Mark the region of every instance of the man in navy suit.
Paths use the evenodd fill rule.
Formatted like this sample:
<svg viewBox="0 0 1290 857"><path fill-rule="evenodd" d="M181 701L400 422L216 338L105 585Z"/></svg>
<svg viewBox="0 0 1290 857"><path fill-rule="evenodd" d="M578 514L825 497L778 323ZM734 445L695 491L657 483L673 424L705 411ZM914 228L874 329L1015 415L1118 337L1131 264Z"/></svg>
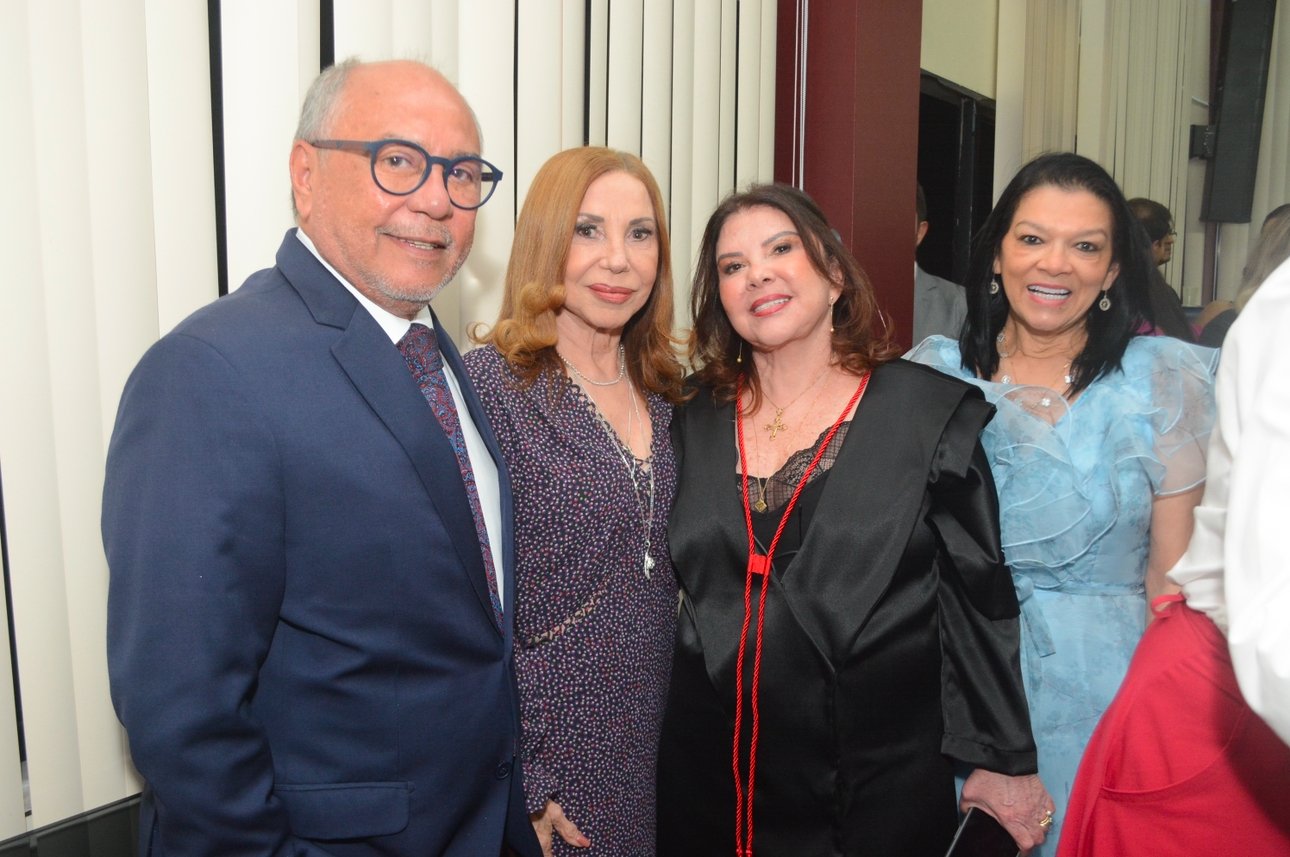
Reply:
<svg viewBox="0 0 1290 857"><path fill-rule="evenodd" d="M518 720L511 651L513 574L510 486L494 439L451 340L437 330L454 430L445 423L418 363L401 353L412 322L438 328L428 304L459 268L471 248L476 214L501 175L479 157L479 129L465 100L441 75L419 63L346 63L325 71L309 90L289 162L298 229L287 232L273 268L253 274L240 289L193 314L149 350L126 384L108 457L102 527L110 570L108 653L113 700L146 787L141 818L141 852L153 855L452 855L541 854L524 809L516 752Z"/></svg>

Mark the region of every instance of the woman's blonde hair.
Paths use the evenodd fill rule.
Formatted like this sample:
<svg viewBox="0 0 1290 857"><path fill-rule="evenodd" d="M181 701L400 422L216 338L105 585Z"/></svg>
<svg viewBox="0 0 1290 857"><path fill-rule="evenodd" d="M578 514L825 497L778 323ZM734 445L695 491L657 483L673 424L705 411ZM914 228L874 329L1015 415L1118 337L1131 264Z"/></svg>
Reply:
<svg viewBox="0 0 1290 857"><path fill-rule="evenodd" d="M565 303L564 282L569 252L580 208L589 186L603 175L620 171L640 180L650 198L657 227L658 263L655 281L646 303L625 325L622 336L628 373L633 383L643 391L660 393L679 403L684 372L673 349L673 291L669 240L663 200L656 180L642 161L631 153L600 147L580 147L555 154L541 167L531 184L518 219L506 275L501 309L496 323L486 332L472 331L473 340L494 346L524 383L532 383L542 371L564 372L555 348L557 340L556 315Z"/></svg>
<svg viewBox="0 0 1290 857"><path fill-rule="evenodd" d="M1283 204L1268 214L1263 222L1259 237L1244 268L1242 284L1234 301L1234 306L1239 314L1258 288L1290 255L1290 204Z"/></svg>

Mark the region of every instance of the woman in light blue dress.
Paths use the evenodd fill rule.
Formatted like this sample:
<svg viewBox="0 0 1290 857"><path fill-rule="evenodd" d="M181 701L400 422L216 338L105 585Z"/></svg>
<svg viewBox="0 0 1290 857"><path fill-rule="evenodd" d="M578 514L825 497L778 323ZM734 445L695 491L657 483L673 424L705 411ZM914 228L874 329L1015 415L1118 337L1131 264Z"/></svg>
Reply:
<svg viewBox="0 0 1290 857"><path fill-rule="evenodd" d="M1147 621L1149 600L1172 590L1165 575L1185 549L1204 478L1206 445L1214 414L1212 381L1216 352L1168 338L1135 335L1149 320L1147 239L1134 224L1121 191L1103 168L1081 156L1062 153L1041 156L1023 167L1007 188L977 238L967 283L969 314L959 341L933 336L914 349L908 357L978 385L998 412L982 435L999 493L1004 549L1022 607L1023 670L1042 779L1058 807L1047 841L1034 855L1055 854L1062 812L1083 751L1098 720L1116 692Z"/></svg>

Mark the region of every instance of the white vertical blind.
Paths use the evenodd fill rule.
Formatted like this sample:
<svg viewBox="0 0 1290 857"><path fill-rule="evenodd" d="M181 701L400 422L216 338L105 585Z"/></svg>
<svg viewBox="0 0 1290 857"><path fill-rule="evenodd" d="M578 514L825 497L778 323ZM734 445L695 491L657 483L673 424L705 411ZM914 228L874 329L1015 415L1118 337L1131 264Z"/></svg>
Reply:
<svg viewBox="0 0 1290 857"><path fill-rule="evenodd" d="M641 94L643 75L643 0L615 0L607 26L608 55L606 137L606 145L615 148L640 153L642 122Z"/></svg>
<svg viewBox="0 0 1290 857"><path fill-rule="evenodd" d="M735 106L736 132L731 148L734 156L734 186L744 188L762 174L762 131L766 106L764 68L759 64L741 62L735 67L735 56L730 56L730 67L734 74L738 101ZM763 34L767 9L774 9L774 2L753 1L739 4L738 31L736 35L739 58L761 55L765 45ZM773 133L773 76L769 83ZM774 51L773 38L769 50Z"/></svg>
<svg viewBox="0 0 1290 857"><path fill-rule="evenodd" d="M1029 25L1027 0L1000 0L997 28L996 73L996 115L993 199L997 199L1008 182L1026 159L1024 118L1026 114L1027 51L1016 50L1015 46L1025 44Z"/></svg>
<svg viewBox="0 0 1290 857"><path fill-rule="evenodd" d="M721 0L720 15L718 19L720 51L716 65L717 71L713 79L718 82L718 108L717 113L718 127L715 150L718 168L716 173L718 193L735 185L736 153L736 126L746 123L751 127L756 127L757 114L755 109L736 114L738 92L737 49L739 38L736 0Z"/></svg>
<svg viewBox="0 0 1290 857"><path fill-rule="evenodd" d="M287 161L300 101L320 65L320 0L224 0L219 4L221 52L212 64L206 4L153 0L4 0L0 38L0 95L7 127L0 139L0 173L7 191L0 203L0 232L7 273L0 294L0 461L18 676L8 675L7 637L0 619L0 839L108 803L140 787L108 698L103 642L107 574L98 529L103 460L120 390L143 349L218 292L217 201L223 205L229 287L234 290L251 272L270 265L284 231L292 225ZM674 264L683 308L694 239L714 203L736 183L772 178L774 0L591 0L588 19L585 0L334 0L334 56L427 59L457 83L481 120L485 155L507 173L502 189L479 215L475 247L456 284L435 301L436 309L460 342L469 323L494 319L516 213L537 167L561 147L603 142L641 154L660 180L677 235ZM12 684L21 683L31 814L25 812ZM222 127L212 125L212 69L219 68ZM223 198L216 200L216 143L223 149Z"/></svg>
<svg viewBox="0 0 1290 857"><path fill-rule="evenodd" d="M608 64L610 0L588 0L587 4L590 21L587 49L587 132L586 145L607 146L608 118L606 103L609 72Z"/></svg>
<svg viewBox="0 0 1290 857"><path fill-rule="evenodd" d="M698 153L692 143L694 130L693 114L695 101L691 83L695 73L695 35L693 23L696 3L708 0L674 0L673 5L673 26L671 128L671 184L664 190L670 194L670 235L672 247L672 268L677 288L677 307L684 308L688 300L688 293L682 289L693 262L691 233L696 227L693 213L692 182L696 173L695 162ZM683 308L678 314L678 321L684 326L687 316ZM696 228L702 229L702 220Z"/></svg>
<svg viewBox="0 0 1290 857"><path fill-rule="evenodd" d="M474 109L484 130L486 157L495 162L505 171L515 165L518 130L515 126L514 52L510 47L515 44L515 4L526 0L464 0L459 7L459 53L457 61L458 81L461 90ZM492 201L478 215L474 248L458 279L460 288L444 290L460 300L457 316L457 341L465 345L464 330L474 321L493 321L500 306L502 286L517 209L515 197L505 195ZM490 48L489 44L507 46L502 50ZM479 37L484 33L492 34L486 39Z"/></svg>
<svg viewBox="0 0 1290 857"><path fill-rule="evenodd" d="M128 284L130 298L121 302L134 323L116 317L114 335L121 344L104 352L115 357L117 366L110 382L104 382L109 391L119 391L141 348L160 331L167 331L193 310L209 301L218 292L210 80L207 14L201 4L176 3L171 0L146 0L148 115L152 145L150 151L154 216L152 240L156 257L156 278Z"/></svg>
<svg viewBox="0 0 1290 857"><path fill-rule="evenodd" d="M72 579L104 578L102 563L86 565L75 532L91 532L97 517L88 498L99 483L96 473L76 473L77 466L102 456L102 435L98 413L100 394L95 356L98 347L94 317L94 254L91 204L86 79L94 34L83 31L75 2L52 2L28 7L27 57L33 115L31 160L27 161L36 181L31 199L46 202L33 208L34 244L14 249L33 254L40 280L53 287L35 292L39 302L26 306L33 344L41 348L39 363L17 362L34 370L25 398L3 422L20 421L33 436L28 456L4 456L5 499L17 656L20 666L33 815L50 821L80 807L85 783L78 760L81 745L77 719L82 709L77 684L94 665L88 664L75 618L68 613L79 603ZM27 670L22 665L48 656L60 666L57 671ZM69 238L85 248L85 252L67 252ZM26 508L27 491L34 503ZM128 75L126 67L113 70Z"/></svg>
<svg viewBox="0 0 1290 857"><path fill-rule="evenodd" d="M577 80L581 81L581 30L577 33L575 42L566 41L565 0L533 0L520 6L518 28L528 36L518 44L518 64L525 72L516 79L515 103L517 127L523 129L525 145L516 148L514 162L499 193L506 193L512 200L524 197L537 170L551 155L565 148L565 117L581 115L581 87L566 86L565 68L578 71ZM580 122L575 134L581 139Z"/></svg>
<svg viewBox="0 0 1290 857"><path fill-rule="evenodd" d="M670 3L650 2L645 4L642 31L642 41L641 122L642 130L640 156L654 174L665 195L669 194L671 185L672 97L673 7ZM686 270L673 268L674 275L679 282L685 279Z"/></svg>
<svg viewBox="0 0 1290 857"><path fill-rule="evenodd" d="M0 477L5 503L6 552L13 575L35 580L59 572L57 496L48 477L54 470L52 418L49 401L49 339L44 292L45 272L39 248L41 232L33 202L41 199L36 171L37 135L32 57L32 23L27 7L19 6L0 28L0 56L6 64L0 79L0 102L11 124L9 133L0 134L0 179L7 191L0 195L0 246L5 261L6 286L0 290L0 389L4 393L0 418ZM18 718L11 684L0 685L0 837L25 830L23 783L18 746ZM12 681L7 621L0 621L0 680ZM57 669L67 670L67 659L56 654L51 662Z"/></svg>
<svg viewBox="0 0 1290 857"><path fill-rule="evenodd" d="M255 3L244 0L225 0L221 4L221 35L228 288L234 291L252 272L271 266L285 231L293 225L287 164L302 96L319 68L319 11L317 5L304 0Z"/></svg>
<svg viewBox="0 0 1290 857"><path fill-rule="evenodd" d="M76 738L59 750L76 758L60 758L59 770L80 772L80 791L73 804L42 807L46 788L37 789L36 772L42 767L32 755L30 719L27 728L34 815L46 823L80 807L107 804L136 783L124 760L120 734L109 699L105 657L107 581L98 539L80 537L81 526L96 534L102 493L102 466L120 389L112 382L129 372L112 340L120 329L128 330L129 309L117 305L117 296L138 283L155 282L153 182L145 0L122 0L111 4L81 4L82 21L86 183L90 271L84 283L68 284L54 318L83 333L82 349L93 352L91 375L79 348L55 347L51 352L51 382L64 543L63 563L75 707ZM65 252L65 235L58 235L58 253Z"/></svg>

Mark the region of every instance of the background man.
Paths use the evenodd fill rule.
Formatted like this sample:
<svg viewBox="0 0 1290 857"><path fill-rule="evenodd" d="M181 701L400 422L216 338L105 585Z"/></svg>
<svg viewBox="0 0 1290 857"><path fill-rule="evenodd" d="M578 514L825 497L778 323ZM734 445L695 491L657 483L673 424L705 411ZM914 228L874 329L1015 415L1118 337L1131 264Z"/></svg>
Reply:
<svg viewBox="0 0 1290 857"><path fill-rule="evenodd" d="M1190 342L1195 342L1195 333L1187 318L1178 293L1168 284L1159 269L1171 261L1176 236L1172 214L1162 203L1145 198L1128 199L1130 209L1150 240L1151 253L1156 266L1149 282L1149 295L1154 321L1154 330L1148 331L1158 335L1162 334Z"/></svg>
<svg viewBox="0 0 1290 857"><path fill-rule="evenodd" d="M917 344L929 336L939 334L958 340L967 311L965 292L962 287L948 280L928 273L915 261L915 289L913 331L913 344ZM921 244L929 229L926 200L922 186L918 183L916 195L916 249Z"/></svg>
<svg viewBox="0 0 1290 857"><path fill-rule="evenodd" d="M108 457L102 528L110 567L108 654L114 705L128 733L134 761L148 783L141 822L142 849L153 855L498 855L507 844L526 857L540 853L525 812L515 754L518 722L511 652L512 543L510 490L499 452L452 342L440 331L427 305L456 272L471 248L476 213L501 175L478 158L479 134L472 112L458 92L436 72L418 63L346 64L324 71L307 94L289 164L298 228L286 234L273 268L254 274L238 291L196 312L148 351L126 385Z"/></svg>

